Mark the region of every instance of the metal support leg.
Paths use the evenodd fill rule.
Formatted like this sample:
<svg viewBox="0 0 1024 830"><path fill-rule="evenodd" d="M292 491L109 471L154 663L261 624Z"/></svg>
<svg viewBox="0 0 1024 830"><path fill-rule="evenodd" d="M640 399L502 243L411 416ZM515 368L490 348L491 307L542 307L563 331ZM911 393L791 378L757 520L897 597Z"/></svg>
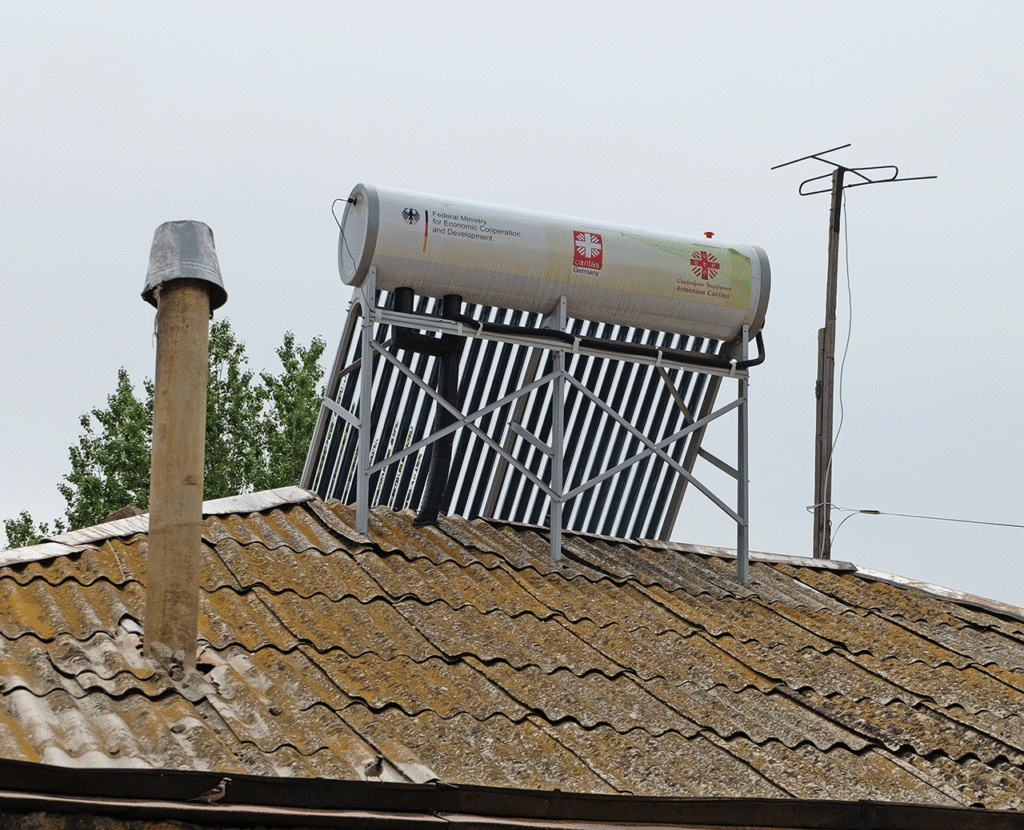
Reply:
<svg viewBox="0 0 1024 830"><path fill-rule="evenodd" d="M551 557L555 561L561 561L564 494L564 474L563 470L564 452L564 423L566 360L564 351L559 350L554 353L554 368L557 373L552 385L552 450L551 487L555 494L551 499L550 522ZM559 331L565 331L567 324L567 300L562 296L552 315Z"/></svg>
<svg viewBox="0 0 1024 830"><path fill-rule="evenodd" d="M738 381L738 395L740 402L738 409L737 512L741 520L737 524L737 578L743 584L749 583L749 500L748 447L748 380L746 376L741 376ZM741 338L741 360L746 361L749 356L749 328L744 325Z"/></svg>
<svg viewBox="0 0 1024 830"><path fill-rule="evenodd" d="M372 402L372 356L371 340L373 329L372 311L374 304L374 295L375 271L371 268L371 273L361 288L362 296L362 318L360 330L360 372L358 446L356 465L356 486L357 499L356 530L360 533L368 533L370 465L372 424L370 423Z"/></svg>
<svg viewBox="0 0 1024 830"><path fill-rule="evenodd" d="M565 358L563 352L557 352L554 357L555 369L558 373L553 382L552 395L553 432L552 439L552 465L551 486L556 495L551 501L550 517L551 527L551 558L556 561L561 560L561 550L563 518L563 466L564 450L563 443L564 431L565 371Z"/></svg>

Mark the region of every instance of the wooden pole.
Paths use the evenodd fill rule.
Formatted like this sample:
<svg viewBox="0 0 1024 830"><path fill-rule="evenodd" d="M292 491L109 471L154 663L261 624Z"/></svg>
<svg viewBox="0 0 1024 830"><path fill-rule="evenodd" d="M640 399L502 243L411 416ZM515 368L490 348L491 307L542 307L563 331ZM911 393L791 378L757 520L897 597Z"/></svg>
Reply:
<svg viewBox="0 0 1024 830"><path fill-rule="evenodd" d="M171 658L186 672L195 668L198 639L198 623L208 361L209 321L211 308L210 283L200 279L177 279L161 284L158 291L157 331L158 335L154 405L149 538L148 543L144 642L146 657L160 658L154 650L158 643L169 649Z"/></svg>
<svg viewBox="0 0 1024 830"><path fill-rule="evenodd" d="M831 499L835 354L837 278L844 168L839 167L834 171L832 179L832 196L830 213L825 325L819 332L818 380L816 386L817 409L815 453L814 522L813 557L821 559L830 559L831 523L830 519Z"/></svg>

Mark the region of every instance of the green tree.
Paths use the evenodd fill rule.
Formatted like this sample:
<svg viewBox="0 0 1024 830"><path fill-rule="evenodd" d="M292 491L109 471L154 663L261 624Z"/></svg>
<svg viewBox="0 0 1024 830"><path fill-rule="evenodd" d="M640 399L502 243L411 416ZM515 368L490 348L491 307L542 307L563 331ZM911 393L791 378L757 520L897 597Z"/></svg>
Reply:
<svg viewBox="0 0 1024 830"><path fill-rule="evenodd" d="M8 543L8 547L12 548L35 544L50 533L47 523L41 523L37 526L28 511L22 511L17 518L3 521ZM61 533L65 528L61 521L57 520L55 524L55 533Z"/></svg>
<svg viewBox="0 0 1024 830"><path fill-rule="evenodd" d="M308 347L296 346L294 334L286 332L283 345L275 350L284 370L276 376L261 372L261 378L269 399L264 421L267 445L265 478L256 482L258 490L279 486L279 482L297 483L300 479L308 451L310 440L316 425L323 392L316 389L323 372L318 364L326 343L320 339L314 339Z"/></svg>
<svg viewBox="0 0 1024 830"><path fill-rule="evenodd" d="M83 432L77 444L69 448L71 471L57 488L67 503L66 519L69 527L78 528L95 524L111 513L130 504L144 510L149 505L149 477L152 436L153 388L151 381L145 381L145 399L140 401L136 396L127 371L122 367L118 372L117 389L108 397L106 409L94 408L79 419Z"/></svg>
<svg viewBox="0 0 1024 830"><path fill-rule="evenodd" d="M288 331L276 353L283 366L279 374L263 372L257 377L248 367L244 344L238 341L227 319L212 324L210 334L204 498L213 498L298 483L320 407L322 370L319 364L326 342L315 337L307 347L296 345L294 335ZM149 477L152 440L153 383L144 381L144 399L139 399L125 369L118 371L117 389L107 398L107 408L96 408L81 417L83 434L69 450L71 471L57 487L67 502L66 526L77 528L101 523L108 515L130 504L145 510L149 504ZM36 524L26 510L16 518L3 521L9 547L33 544L50 532L47 523ZM64 521L56 520L55 533L65 530Z"/></svg>
<svg viewBox="0 0 1024 830"><path fill-rule="evenodd" d="M266 428L263 412L267 391L254 380L254 373L248 369L244 345L236 339L227 319L211 325L209 351L210 371L208 384L204 481L204 498L208 499L255 490L266 466Z"/></svg>

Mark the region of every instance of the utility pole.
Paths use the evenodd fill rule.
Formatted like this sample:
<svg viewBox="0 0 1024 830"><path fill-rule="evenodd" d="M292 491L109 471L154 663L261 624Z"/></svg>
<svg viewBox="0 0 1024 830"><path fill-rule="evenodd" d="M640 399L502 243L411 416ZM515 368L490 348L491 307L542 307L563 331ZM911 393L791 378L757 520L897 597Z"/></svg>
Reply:
<svg viewBox="0 0 1024 830"><path fill-rule="evenodd" d="M816 388L816 424L813 515L814 519L813 556L819 559L829 559L831 532L830 512L831 498L831 458L833 438L834 386L838 257L844 174L845 168L837 167L832 175L832 195L829 222L828 263L825 312L825 326L818 331L819 353Z"/></svg>
<svg viewBox="0 0 1024 830"><path fill-rule="evenodd" d="M825 318L825 326L818 331L818 363L816 388L816 418L813 516L813 556L817 559L831 559L831 498L832 470L836 319L838 261L843 195L844 189L863 185L938 178L933 176L899 178L898 168L892 165L848 168L820 156L851 146L847 144L777 165L772 170L810 159L814 159L833 166L834 172L802 181L799 190L801 197L831 191ZM831 188L805 190L805 186L831 177ZM859 179L851 183L843 181L848 172ZM873 171L891 171L880 175Z"/></svg>

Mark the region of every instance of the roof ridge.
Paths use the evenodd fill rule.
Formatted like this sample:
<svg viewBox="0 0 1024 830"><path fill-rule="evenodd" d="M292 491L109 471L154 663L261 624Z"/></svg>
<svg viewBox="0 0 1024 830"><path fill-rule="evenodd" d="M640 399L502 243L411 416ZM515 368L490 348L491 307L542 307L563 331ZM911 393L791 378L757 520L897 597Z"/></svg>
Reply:
<svg viewBox="0 0 1024 830"><path fill-rule="evenodd" d="M53 558L95 548L95 543L141 533L149 533L149 510L137 515L45 537L39 544L0 551L0 567ZM300 504L316 498L316 494L297 485L203 501L203 517L258 512L289 504Z"/></svg>
<svg viewBox="0 0 1024 830"><path fill-rule="evenodd" d="M859 566L851 562L750 551L750 561L822 570L852 572L863 578L888 583L900 588L916 589L931 595L990 613L998 614L1024 622L1024 608L931 583ZM96 548L96 543L149 531L149 511L138 515L47 537L35 545L12 549L0 550L0 567L50 559ZM316 492L297 486L288 486L203 501L203 517L260 512L282 506L320 500ZM736 559L736 550L664 540L615 538L593 533L571 531L565 535L638 546L653 550L667 550L726 559ZM542 527L522 522L482 518L477 520L496 528L504 526L525 530L544 531Z"/></svg>
<svg viewBox="0 0 1024 830"><path fill-rule="evenodd" d="M957 604L966 605L991 613L1005 615L1024 622L1024 608L1000 601L952 589L947 587L873 569L854 566L854 572L862 578L886 583L901 588L913 588L943 599L947 599Z"/></svg>

